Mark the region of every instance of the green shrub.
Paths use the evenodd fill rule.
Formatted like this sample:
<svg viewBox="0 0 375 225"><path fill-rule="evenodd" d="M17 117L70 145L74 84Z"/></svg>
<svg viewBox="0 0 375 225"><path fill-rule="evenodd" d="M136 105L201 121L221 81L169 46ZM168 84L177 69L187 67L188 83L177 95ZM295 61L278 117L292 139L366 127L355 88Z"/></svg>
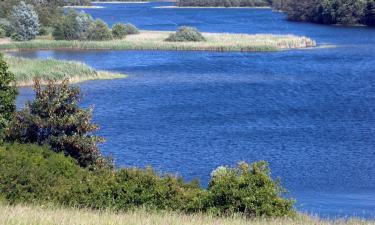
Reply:
<svg viewBox="0 0 375 225"><path fill-rule="evenodd" d="M11 35L14 31L14 30L11 24L7 19L1 18L0 19L0 28L4 30L5 31L5 35L6 37L10 37Z"/></svg>
<svg viewBox="0 0 375 225"><path fill-rule="evenodd" d="M6 31L2 28L0 26L0 38L2 38L6 37Z"/></svg>
<svg viewBox="0 0 375 225"><path fill-rule="evenodd" d="M105 22L99 19L98 19L92 24L91 24L88 30L88 39L91 40L109 40L113 38L110 30Z"/></svg>
<svg viewBox="0 0 375 225"><path fill-rule="evenodd" d="M294 216L293 204L291 200L282 199L279 194L282 190L279 184L270 178L267 165L263 162L255 163L250 166L244 163L237 168L229 168L223 167L213 172L211 181L207 190L200 187L197 182L186 183L182 178L167 174L161 176L150 168L145 169L127 168L116 170L105 168L93 170L82 168L71 158L52 151L47 147L19 144L0 145L0 197L11 203L20 203L27 202L60 204L65 206L86 207L96 209L104 209L127 210L141 207L153 210L168 210L189 213L205 212L217 215L233 215L239 213L248 217L263 216L267 217Z"/></svg>
<svg viewBox="0 0 375 225"><path fill-rule="evenodd" d="M76 40L80 39L83 40L87 38L89 28L93 22L93 21L90 15L82 12L78 13L74 10L69 10L67 14L63 16L54 24L53 28L54 30L52 34L55 40Z"/></svg>
<svg viewBox="0 0 375 225"><path fill-rule="evenodd" d="M173 42L199 42L207 40L203 37L203 36L196 28L190 27L182 26L174 33L170 34L166 41Z"/></svg>
<svg viewBox="0 0 375 225"><path fill-rule="evenodd" d="M4 60L2 55L0 52L0 143L4 132L4 130L12 119L16 109L16 102L15 104L17 92L14 82L15 80L15 75L8 71L8 66Z"/></svg>
<svg viewBox="0 0 375 225"><path fill-rule="evenodd" d="M210 212L220 215L230 215L238 213L248 217L254 217L265 216L269 217L290 216L294 215L293 204L294 204L293 200L280 198L281 194L285 192L283 188L280 186L279 181L273 181L270 175L270 171L267 162L261 161L250 165L242 161L237 168L220 167L212 172L208 190L207 207Z"/></svg>
<svg viewBox="0 0 375 225"><path fill-rule="evenodd" d="M116 24L112 26L112 33L113 37L117 39L121 39L125 37L127 34L126 28L124 24L120 23L116 23Z"/></svg>
<svg viewBox="0 0 375 225"><path fill-rule="evenodd" d="M136 27L132 24L131 23L127 23L126 25L125 23L125 30L127 35L135 34L139 34L140 33L137 27Z"/></svg>
<svg viewBox="0 0 375 225"><path fill-rule="evenodd" d="M49 32L47 28L45 27L41 27L39 30L38 35L44 36L49 34Z"/></svg>
<svg viewBox="0 0 375 225"><path fill-rule="evenodd" d="M24 41L30 40L35 38L38 33L40 25L39 22L38 14L35 12L34 8L31 4L27 4L23 1L20 1L19 5L14 6L11 15L11 23L14 28L14 32L18 34L18 39Z"/></svg>
<svg viewBox="0 0 375 225"><path fill-rule="evenodd" d="M54 151L62 152L76 159L80 165L84 167L100 163L102 158L97 144L102 139L91 134L98 129L97 125L91 123L92 113L91 109L83 109L79 107L80 95L80 91L78 87L70 86L67 80L63 81L61 86L50 80L44 89L37 79L34 87L36 94L36 100L27 102L23 110L19 111L9 126L6 137L8 141L17 141L23 143L30 143L47 144L51 146Z"/></svg>

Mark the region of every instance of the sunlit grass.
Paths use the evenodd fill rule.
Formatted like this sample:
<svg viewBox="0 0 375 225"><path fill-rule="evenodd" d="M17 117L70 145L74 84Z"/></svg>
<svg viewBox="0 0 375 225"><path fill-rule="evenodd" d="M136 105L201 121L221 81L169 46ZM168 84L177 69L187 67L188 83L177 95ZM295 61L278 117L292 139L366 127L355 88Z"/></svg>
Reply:
<svg viewBox="0 0 375 225"><path fill-rule="evenodd" d="M121 40L99 41L72 41L38 40L23 42L16 42L0 45L0 50L14 50L51 49L85 49L122 50L191 50L214 51L274 51L312 47L317 45L312 39L305 37L290 35L281 35L259 34L255 35L241 34L213 33L202 33L208 41L202 42L169 42L163 41L168 37L171 32L159 31L142 31L140 34L127 36L126 38Z"/></svg>
<svg viewBox="0 0 375 225"><path fill-rule="evenodd" d="M53 225L57 224L62 225L121 225L185 225L232 225L326 225L330 224L345 225L360 225L375 224L374 222L353 219L349 220L326 221L303 215L293 219L284 218L280 219L259 219L251 220L239 217L235 218L220 218L199 214L189 215L167 212L152 213L141 210L129 212L119 213L108 211L95 211L83 209L69 209L47 206L42 207L38 206L27 206L21 205L11 206L0 204L0 225Z"/></svg>
<svg viewBox="0 0 375 225"><path fill-rule="evenodd" d="M107 79L124 78L125 75L103 71L97 71L83 63L71 61L63 61L52 59L29 59L16 57L6 56L5 59L9 66L10 71L15 74L16 80L18 86L29 86L33 84L33 79L36 77L42 80L42 82L51 79L58 81L61 81L65 79L69 79L71 83L75 83L90 80L103 79Z"/></svg>

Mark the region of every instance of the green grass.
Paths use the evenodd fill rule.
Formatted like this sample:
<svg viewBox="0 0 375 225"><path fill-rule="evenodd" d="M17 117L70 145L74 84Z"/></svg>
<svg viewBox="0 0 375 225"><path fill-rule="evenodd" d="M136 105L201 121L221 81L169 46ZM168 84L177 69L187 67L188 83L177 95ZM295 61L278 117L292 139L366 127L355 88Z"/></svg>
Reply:
<svg viewBox="0 0 375 225"><path fill-rule="evenodd" d="M305 37L290 35L278 35L262 34L254 35L242 34L210 33L202 33L208 41L200 42L169 42L163 41L168 37L171 32L159 31L142 31L140 34L130 35L121 40L99 41L73 41L37 40L22 42L11 42L0 45L0 50L25 50L48 49L75 49L88 50L92 49L103 50L190 50L213 51L275 51L315 47L317 43L309 38Z"/></svg>
<svg viewBox="0 0 375 225"><path fill-rule="evenodd" d="M327 225L331 224L342 225L366 225L375 224L375 222L352 219L348 220L325 221L320 219L302 215L300 215L293 219L283 218L285 219L257 219L251 220L239 217L235 218L220 218L199 214L190 215L168 212L147 212L143 210L138 210L124 213L107 211L96 211L84 209L66 208L62 208L50 206L34 206L18 205L12 206L0 204L0 225L88 225L152 225L241 225Z"/></svg>
<svg viewBox="0 0 375 225"><path fill-rule="evenodd" d="M9 66L10 71L16 75L17 86L29 86L33 84L33 80L36 76L38 78L43 82L47 81L48 79L52 79L57 81L61 81L65 79L69 79L71 83L75 83L89 80L106 79L110 79L123 78L127 76L125 75L103 71L97 71L90 67L85 64L77 62L71 61L63 61L52 59L29 59L16 57L6 56L5 59Z"/></svg>

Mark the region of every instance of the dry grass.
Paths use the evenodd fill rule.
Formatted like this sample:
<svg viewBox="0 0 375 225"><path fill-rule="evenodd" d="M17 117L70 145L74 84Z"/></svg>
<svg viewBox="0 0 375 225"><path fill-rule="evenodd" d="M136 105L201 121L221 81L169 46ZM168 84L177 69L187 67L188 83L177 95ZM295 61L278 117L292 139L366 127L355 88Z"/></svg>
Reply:
<svg viewBox="0 0 375 225"><path fill-rule="evenodd" d="M31 86L35 77L40 78L43 84L49 79L60 81L67 79L72 83L76 83L84 81L93 80L113 79L126 77L126 75L108 72L106 71L97 71L83 63L71 61L63 61L52 59L29 59L7 56L6 55L5 60L9 66L10 71L15 74L17 86Z"/></svg>
<svg viewBox="0 0 375 225"><path fill-rule="evenodd" d="M168 37L171 32L157 31L141 31L141 33L136 35L130 35L121 40L99 41L66 41L44 40L36 40L24 42L14 42L0 45L0 50L21 50L44 49L84 49L121 50L190 50L213 51L278 51L282 50L306 48L316 46L316 42L306 37L290 35L281 35L259 34L255 35L241 34L211 33L202 33L208 41L202 42L169 42L163 41Z"/></svg>
<svg viewBox="0 0 375 225"><path fill-rule="evenodd" d="M375 224L373 221L352 220L346 221L325 221L305 216L300 216L295 219L266 219L248 220L241 218L219 218L203 215L187 215L175 213L169 213L165 212L157 213L149 213L141 210L133 212L121 213L116 213L108 211L95 211L79 209L66 209L46 206L42 207L28 206L19 205L15 206L9 206L0 204L0 225L118 225L122 224L131 225L215 225L326 225L330 224L343 225L366 225Z"/></svg>

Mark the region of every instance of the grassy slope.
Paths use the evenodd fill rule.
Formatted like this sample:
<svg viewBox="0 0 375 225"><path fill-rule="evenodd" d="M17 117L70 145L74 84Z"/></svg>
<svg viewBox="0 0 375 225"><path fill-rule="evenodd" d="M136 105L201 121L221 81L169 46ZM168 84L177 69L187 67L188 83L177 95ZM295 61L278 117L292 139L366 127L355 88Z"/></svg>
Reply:
<svg viewBox="0 0 375 225"><path fill-rule="evenodd" d="M125 75L103 71L97 71L93 69L85 64L77 62L71 61L63 61L52 59L29 59L7 56L6 55L5 60L8 64L11 72L15 74L18 87L19 86L29 86L33 84L33 78L37 77L44 81L49 79L53 79L59 81L68 78L70 82L75 83L89 80L102 79L107 79L124 78Z"/></svg>
<svg viewBox="0 0 375 225"><path fill-rule="evenodd" d="M36 40L25 42L16 42L0 45L0 50L12 50L19 49L23 50L38 49L83 49L138 50L194 50L217 51L274 51L301 48L312 47L316 46L316 42L308 38L290 35L269 35L265 34L253 35L240 34L210 33L202 33L208 40L205 42L165 42L164 39L166 39L171 32L155 31L142 31L140 34L127 36L125 39L121 40L99 41L65 41L43 40Z"/></svg>
<svg viewBox="0 0 375 225"><path fill-rule="evenodd" d="M53 225L57 224L62 225L117 225L123 224L130 225L205 225L213 224L218 225L308 225L326 225L331 224L346 225L375 224L371 221L349 220L351 221L324 221L306 216L301 216L295 219L266 219L248 220L240 218L215 218L203 215L186 215L174 213L149 213L142 211L123 213L116 213L108 211L94 211L79 209L66 209L51 207L35 207L19 205L15 206L0 205L0 225L9 225L13 224L22 225Z"/></svg>

